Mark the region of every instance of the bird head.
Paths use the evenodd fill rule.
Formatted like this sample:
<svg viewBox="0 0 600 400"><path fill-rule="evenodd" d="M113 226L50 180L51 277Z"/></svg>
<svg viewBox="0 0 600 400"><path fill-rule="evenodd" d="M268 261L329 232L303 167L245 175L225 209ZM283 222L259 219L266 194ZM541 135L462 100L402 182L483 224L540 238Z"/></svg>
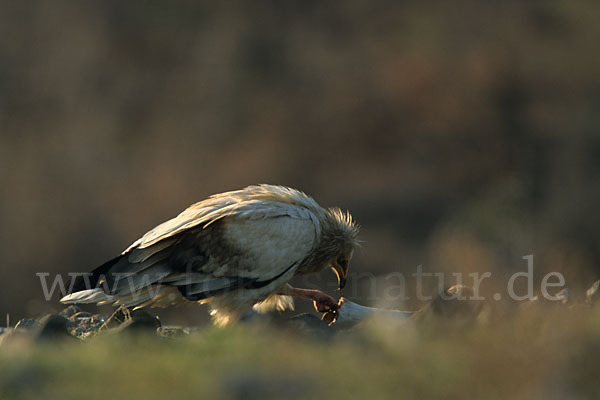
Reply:
<svg viewBox="0 0 600 400"><path fill-rule="evenodd" d="M329 208L329 213L333 222L330 225L330 240L338 250L333 255L335 256L330 260L329 265L336 275L338 279L338 290L343 289L347 281L349 265L351 259L355 248L359 246L360 244L357 238L359 227L353 220L349 212L343 212L338 208Z"/></svg>

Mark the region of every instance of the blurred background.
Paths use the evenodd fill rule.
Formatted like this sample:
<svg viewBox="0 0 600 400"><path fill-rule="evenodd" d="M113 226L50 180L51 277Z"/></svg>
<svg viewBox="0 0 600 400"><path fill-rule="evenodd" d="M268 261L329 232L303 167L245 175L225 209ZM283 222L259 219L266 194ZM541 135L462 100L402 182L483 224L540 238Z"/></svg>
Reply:
<svg viewBox="0 0 600 400"><path fill-rule="evenodd" d="M208 195L257 183L280 183L306 191L322 204L350 209L362 228L363 249L353 259L350 284L343 294L358 302L375 304L390 272L412 273L419 264L426 271L493 271L498 280L526 267L523 255L535 254L536 282L542 278L541 270L562 272L570 289L586 288L600 275L600 51L600 3L593 1L416 2L402 1L332 3L315 1L287 2L170 2L150 1L66 1L0 2L0 317L10 312L12 320L61 307L57 297L46 303L36 272L62 273L88 270L115 256L146 231ZM334 275L327 271L311 284L334 289ZM387 306L418 307L411 301ZM206 314L193 307L188 315ZM407 291L415 290L407 279Z"/></svg>

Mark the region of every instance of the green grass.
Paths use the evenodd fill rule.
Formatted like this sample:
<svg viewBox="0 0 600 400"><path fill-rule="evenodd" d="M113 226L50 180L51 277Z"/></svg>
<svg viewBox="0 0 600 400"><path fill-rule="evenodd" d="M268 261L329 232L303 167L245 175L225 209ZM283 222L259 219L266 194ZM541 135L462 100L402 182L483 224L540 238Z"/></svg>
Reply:
<svg viewBox="0 0 600 400"><path fill-rule="evenodd" d="M381 321L369 321L358 328L329 337L314 337L276 326L246 324L223 329L211 327L182 339L172 340L145 336L109 335L84 342L33 344L26 342L4 343L0 350L0 399L180 399L351 398L396 399L401 398L488 399L597 398L600 393L597 376L600 365L600 312L582 307L573 309L540 307L475 325L457 326L443 322L415 325L391 326Z"/></svg>

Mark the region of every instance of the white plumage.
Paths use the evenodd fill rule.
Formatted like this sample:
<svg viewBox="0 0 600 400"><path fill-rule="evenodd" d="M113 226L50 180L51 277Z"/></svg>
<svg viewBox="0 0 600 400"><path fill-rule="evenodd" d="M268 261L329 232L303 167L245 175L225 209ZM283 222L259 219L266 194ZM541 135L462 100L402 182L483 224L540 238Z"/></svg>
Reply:
<svg viewBox="0 0 600 400"><path fill-rule="evenodd" d="M189 300L210 303L212 315L217 323L224 324L236 318L240 312L255 305L255 309L265 311L272 308L283 309L293 307L292 296L314 299L316 308L320 311L336 307L333 299L319 291L293 288L287 284L295 275L319 271L328 266L333 267L343 287L347 272L347 265L357 244L356 237L358 230L349 213L343 213L338 208L323 209L312 198L297 190L281 186L259 185L216 195L191 206L176 217L149 231L117 257L94 270L89 276L76 278L72 293L62 299L62 303L110 303L141 307L146 306L166 307Z"/></svg>

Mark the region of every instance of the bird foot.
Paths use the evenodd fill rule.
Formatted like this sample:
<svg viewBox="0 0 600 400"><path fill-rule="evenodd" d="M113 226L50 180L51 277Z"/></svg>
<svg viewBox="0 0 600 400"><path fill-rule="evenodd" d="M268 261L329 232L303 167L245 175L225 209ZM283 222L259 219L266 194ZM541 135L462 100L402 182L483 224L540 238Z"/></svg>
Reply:
<svg viewBox="0 0 600 400"><path fill-rule="evenodd" d="M321 291L315 291L312 297L314 306L317 312L325 312L334 311L338 309L338 304L336 300L332 297Z"/></svg>
<svg viewBox="0 0 600 400"><path fill-rule="evenodd" d="M339 310L343 304L344 300L345 300L343 296L337 304L335 308L336 309L331 309L325 312L322 317L321 320L325 322L326 324L330 326L334 324L335 323L337 319L339 314Z"/></svg>
<svg viewBox="0 0 600 400"><path fill-rule="evenodd" d="M312 300L316 311L324 313L333 310L337 310L338 306L337 302L334 298L319 290L311 289L306 289L287 287L286 288L278 293L278 294L291 296L304 298Z"/></svg>

